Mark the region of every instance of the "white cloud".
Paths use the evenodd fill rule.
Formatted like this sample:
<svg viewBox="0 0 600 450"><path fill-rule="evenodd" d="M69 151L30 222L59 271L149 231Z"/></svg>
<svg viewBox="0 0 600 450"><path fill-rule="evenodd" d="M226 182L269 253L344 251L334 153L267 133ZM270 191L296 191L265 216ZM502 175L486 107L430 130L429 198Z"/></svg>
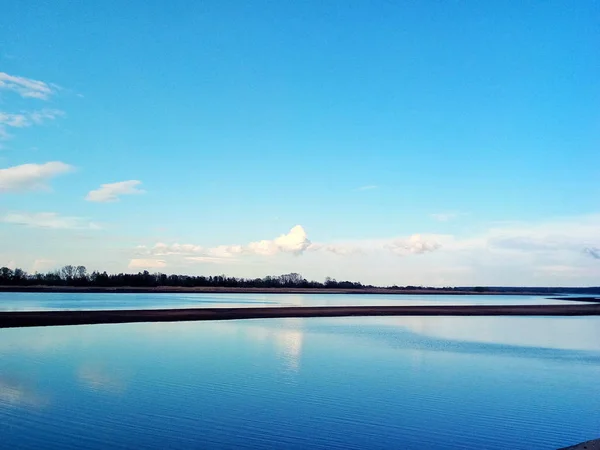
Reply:
<svg viewBox="0 0 600 450"><path fill-rule="evenodd" d="M26 127L32 125L28 118L26 114L17 114L2 112L0 110L0 126L5 126L19 128Z"/></svg>
<svg viewBox="0 0 600 450"><path fill-rule="evenodd" d="M421 254L434 251L439 249L441 245L438 241L431 237L423 236L419 234L415 234L407 238L402 238L396 239L384 245L385 248L397 255L404 256L410 254Z"/></svg>
<svg viewBox="0 0 600 450"><path fill-rule="evenodd" d="M137 188L136 186L140 185L142 181L134 180L129 180L120 182L105 184L101 185L101 187L88 193L85 199L92 202L114 202L119 200L119 196L124 195L140 194L145 193L145 191Z"/></svg>
<svg viewBox="0 0 600 450"><path fill-rule="evenodd" d="M188 244L177 244L177 243L170 245L162 243L156 243L152 249L152 254L158 256L169 255L176 254L174 255L183 254L204 253L204 247Z"/></svg>
<svg viewBox="0 0 600 450"><path fill-rule="evenodd" d="M192 256L188 257L184 257L186 261L196 263L203 263L224 264L229 264L237 260L236 258L226 257L221 257L199 256Z"/></svg>
<svg viewBox="0 0 600 450"><path fill-rule="evenodd" d="M291 253L297 255L302 254L311 244L306 232L302 226L296 225L286 234L284 234L273 240L262 240L249 243L243 250L245 253L268 256L277 254L278 253Z"/></svg>
<svg viewBox="0 0 600 450"><path fill-rule="evenodd" d="M180 255L196 255L199 257L205 257L205 261L209 261L212 258L231 258L243 255L250 255L271 256L280 253L290 253L296 255L300 255L311 246L311 242L308 238L306 232L302 226L298 225L291 229L288 233L271 240L264 240L252 242L246 245L221 245L208 248L198 245L177 243L173 244L158 243L149 248L144 246L137 248L149 254L155 256Z"/></svg>
<svg viewBox="0 0 600 450"><path fill-rule="evenodd" d="M34 98L46 100L57 91L56 87L45 82L23 77L10 75L0 71L0 90L6 90L15 92L24 98Z"/></svg>
<svg viewBox="0 0 600 450"><path fill-rule="evenodd" d="M34 111L27 114L27 118L28 117L32 124L41 124L48 120L54 120L65 115L64 111L59 110L55 109L41 109L43 110Z"/></svg>
<svg viewBox="0 0 600 450"><path fill-rule="evenodd" d="M20 212L12 212L0 217L1 222L37 228L82 230L83 229L97 230L101 228L99 225L88 221L80 217L76 217L62 216L54 212L42 212L38 213Z"/></svg>
<svg viewBox="0 0 600 450"><path fill-rule="evenodd" d="M131 259L128 265L129 268L134 269L150 269L163 268L167 266L166 260L156 259Z"/></svg>
<svg viewBox="0 0 600 450"><path fill-rule="evenodd" d="M328 244L312 243L307 249L307 251L314 252L320 252L318 251L327 252L341 256L347 256L352 255L363 254L366 252L366 248L362 248L356 244L352 244L338 243Z"/></svg>
<svg viewBox="0 0 600 450"><path fill-rule="evenodd" d="M221 246L214 247L206 250L206 254L211 257L218 258L229 258L234 257L243 253L245 249L239 245L219 245ZM196 253L200 253L203 251L196 251Z"/></svg>
<svg viewBox="0 0 600 450"><path fill-rule="evenodd" d="M291 229L289 233L280 236L273 241L278 250L282 252L292 253L298 255L302 253L311 245L311 241L309 240L306 232L302 226L296 225Z"/></svg>
<svg viewBox="0 0 600 450"><path fill-rule="evenodd" d="M362 239L349 241L311 242L301 226L277 238L256 241L241 245L223 245L208 247L198 245L161 243L141 249L139 258L164 258L172 268L188 267L190 263L222 264L223 270L237 276L251 277L287 271L299 272L311 279L323 279L325 275L376 284L425 285L595 285L600 276L600 218L600 214L552 219L536 222L512 222L496 223L467 234L417 234L387 238ZM302 258L274 258L286 254L304 254Z"/></svg>
<svg viewBox="0 0 600 450"><path fill-rule="evenodd" d="M0 169L0 192L38 190L48 189L48 181L56 176L70 172L75 168L60 161L54 161L41 164L25 164L4 169Z"/></svg>
<svg viewBox="0 0 600 450"><path fill-rule="evenodd" d="M64 116L64 112L56 109L44 109L32 112L10 113L0 111L0 139L6 140L11 137L7 130L8 127L15 128L24 128L36 125L40 125L49 120L55 120L56 118Z"/></svg>
<svg viewBox="0 0 600 450"><path fill-rule="evenodd" d="M46 259L36 259L33 264L31 269L33 273L38 272L44 272L57 266L57 262L56 260Z"/></svg>

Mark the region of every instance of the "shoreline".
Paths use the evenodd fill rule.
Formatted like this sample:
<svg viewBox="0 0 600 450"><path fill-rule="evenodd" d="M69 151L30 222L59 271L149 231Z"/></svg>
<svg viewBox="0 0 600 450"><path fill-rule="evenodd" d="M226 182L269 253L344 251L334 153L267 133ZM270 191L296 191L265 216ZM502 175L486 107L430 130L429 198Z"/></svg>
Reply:
<svg viewBox="0 0 600 450"><path fill-rule="evenodd" d="M571 305L512 305L406 306L356 306L316 307L270 307L248 308L200 308L178 309L136 310L53 311L0 312L0 328L12 328L46 326L109 324L147 322L166 322L282 318L373 316L581 316L600 315L600 304L575 304Z"/></svg>
<svg viewBox="0 0 600 450"><path fill-rule="evenodd" d="M263 288L241 287L170 287L166 286L156 287L109 287L67 286L48 286L38 285L36 286L0 286L0 292L17 293L21 292L38 293L166 293L186 293L255 294L354 294L358 295L367 294L412 295L521 295L538 296L559 295L550 291L534 291L530 292L517 290L511 291L489 291L477 292L470 290L432 289L405 289L371 288L356 289L320 288L289 288L283 287Z"/></svg>

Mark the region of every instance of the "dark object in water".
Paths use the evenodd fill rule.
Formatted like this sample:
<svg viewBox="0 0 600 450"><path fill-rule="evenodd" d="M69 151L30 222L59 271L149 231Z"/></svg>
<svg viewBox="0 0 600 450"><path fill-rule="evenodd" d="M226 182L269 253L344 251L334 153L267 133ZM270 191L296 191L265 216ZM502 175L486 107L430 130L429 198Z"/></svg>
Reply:
<svg viewBox="0 0 600 450"><path fill-rule="evenodd" d="M592 440L588 441L572 446L561 448L557 450L580 450L584 449L589 450L600 450L600 439L595 439L597 440Z"/></svg>

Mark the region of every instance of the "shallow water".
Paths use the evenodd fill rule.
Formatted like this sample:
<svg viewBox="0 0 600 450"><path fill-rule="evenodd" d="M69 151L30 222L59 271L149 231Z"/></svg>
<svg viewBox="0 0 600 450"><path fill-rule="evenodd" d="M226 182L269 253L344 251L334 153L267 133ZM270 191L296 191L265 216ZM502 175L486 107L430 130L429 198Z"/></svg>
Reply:
<svg viewBox="0 0 600 450"><path fill-rule="evenodd" d="M600 318L490 317L375 317L367 318L327 318L104 325L0 330L0 448L90 448L288 448L515 449L553 449L600 436Z"/></svg>
<svg viewBox="0 0 600 450"><path fill-rule="evenodd" d="M495 295L396 295L374 294L219 294L157 293L8 293L0 293L0 311L65 310L147 309L175 308L222 307L306 306L320 306L401 305L486 305L519 304L535 305L544 304L572 304L572 301L552 300L543 296Z"/></svg>

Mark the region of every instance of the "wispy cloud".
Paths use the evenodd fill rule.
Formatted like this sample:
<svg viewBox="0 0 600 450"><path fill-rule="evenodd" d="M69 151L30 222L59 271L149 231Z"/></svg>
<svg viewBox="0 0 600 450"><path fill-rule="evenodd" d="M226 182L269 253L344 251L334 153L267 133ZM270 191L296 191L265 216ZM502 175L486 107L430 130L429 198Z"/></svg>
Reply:
<svg viewBox="0 0 600 450"><path fill-rule="evenodd" d="M0 111L0 139L5 140L9 139L11 136L7 130L9 128L23 128L30 127L34 125L40 125L47 121L56 119L65 115L63 111L55 109L43 109L30 112L11 113Z"/></svg>
<svg viewBox="0 0 600 450"><path fill-rule="evenodd" d="M186 261L194 263L202 263L223 264L229 264L238 260L236 258L224 257L197 256L189 256L184 258Z"/></svg>
<svg viewBox="0 0 600 450"><path fill-rule="evenodd" d="M152 269L163 268L167 266L166 261L161 259L151 259L135 258L130 260L128 267L131 269Z"/></svg>
<svg viewBox="0 0 600 450"><path fill-rule="evenodd" d="M0 193L5 192L39 190L44 190L49 188L48 183L54 177L71 172L74 168L66 163L56 161L40 164L26 164L0 169Z"/></svg>
<svg viewBox="0 0 600 450"><path fill-rule="evenodd" d="M32 272L42 272L53 268L57 266L57 262L56 260L46 259L36 259L33 264L32 267Z"/></svg>
<svg viewBox="0 0 600 450"><path fill-rule="evenodd" d="M5 90L14 92L25 98L33 98L47 100L56 92L57 87L42 81L32 79L23 77L10 75L0 71L0 90Z"/></svg>
<svg viewBox="0 0 600 450"><path fill-rule="evenodd" d="M99 225L80 217L64 216L54 212L41 212L37 213L25 212L10 212L0 217L0 221L6 223L36 228L58 229L81 230L87 229L90 230L97 230L102 228Z"/></svg>
<svg viewBox="0 0 600 450"><path fill-rule="evenodd" d="M120 182L104 184L99 188L88 193L85 199L92 202L114 202L120 200L119 196L126 195L142 194L146 191L136 188L143 182L136 180L129 180Z"/></svg>
<svg viewBox="0 0 600 450"><path fill-rule="evenodd" d="M322 251L331 253L337 255L341 256L345 256L356 255L365 253L365 249L353 244L335 243L331 244L327 244L313 243L307 250L314 252Z"/></svg>
<svg viewBox="0 0 600 450"><path fill-rule="evenodd" d="M379 186L375 185L367 185L363 186L356 188L356 191L364 191L378 189Z"/></svg>
<svg viewBox="0 0 600 450"><path fill-rule="evenodd" d="M600 248L590 247L584 249L584 253L595 259L600 260Z"/></svg>

